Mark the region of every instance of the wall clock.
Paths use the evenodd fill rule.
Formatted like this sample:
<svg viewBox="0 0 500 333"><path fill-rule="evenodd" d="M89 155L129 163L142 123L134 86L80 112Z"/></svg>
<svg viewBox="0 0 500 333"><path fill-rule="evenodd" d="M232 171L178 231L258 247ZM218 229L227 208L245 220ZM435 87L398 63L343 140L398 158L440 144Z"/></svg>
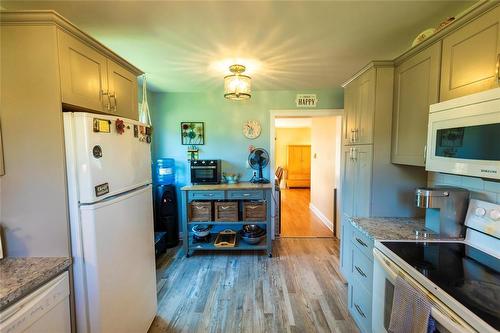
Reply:
<svg viewBox="0 0 500 333"><path fill-rule="evenodd" d="M261 132L261 127L260 123L256 120L252 120L245 122L243 126L243 132L244 136L250 139L254 139L260 136Z"/></svg>

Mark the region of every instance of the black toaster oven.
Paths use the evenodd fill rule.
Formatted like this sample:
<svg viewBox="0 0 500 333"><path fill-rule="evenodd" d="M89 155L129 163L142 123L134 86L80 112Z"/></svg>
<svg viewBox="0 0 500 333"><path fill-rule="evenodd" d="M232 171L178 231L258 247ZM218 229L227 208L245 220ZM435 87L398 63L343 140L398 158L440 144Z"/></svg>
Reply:
<svg viewBox="0 0 500 333"><path fill-rule="evenodd" d="M191 160L190 168L191 178L191 184L220 184L221 180L221 160Z"/></svg>

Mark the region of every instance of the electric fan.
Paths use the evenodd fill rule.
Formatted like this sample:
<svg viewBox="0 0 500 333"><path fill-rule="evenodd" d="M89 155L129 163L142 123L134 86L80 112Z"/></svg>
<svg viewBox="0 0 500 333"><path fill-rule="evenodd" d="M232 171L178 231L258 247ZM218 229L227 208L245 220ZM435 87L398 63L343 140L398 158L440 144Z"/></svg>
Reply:
<svg viewBox="0 0 500 333"><path fill-rule="evenodd" d="M248 158L248 162L251 168L258 171L258 176L253 176L250 182L255 183L269 183L269 180L263 177L263 170L269 163L269 155L267 151L261 148L256 148L250 153Z"/></svg>

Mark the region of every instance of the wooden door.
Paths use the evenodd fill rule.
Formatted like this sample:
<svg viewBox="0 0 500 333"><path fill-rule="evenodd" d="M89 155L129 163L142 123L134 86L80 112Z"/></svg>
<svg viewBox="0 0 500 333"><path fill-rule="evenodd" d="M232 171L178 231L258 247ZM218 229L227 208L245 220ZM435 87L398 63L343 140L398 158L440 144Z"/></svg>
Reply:
<svg viewBox="0 0 500 333"><path fill-rule="evenodd" d="M355 144L369 144L373 143L374 109L376 69L372 68L360 76L357 90L356 127L354 133L354 140Z"/></svg>
<svg viewBox="0 0 500 333"><path fill-rule="evenodd" d="M138 91L138 85L136 76L111 60L108 60L108 70L109 90L111 101L111 112L119 116L131 119L138 120L138 103L137 99Z"/></svg>
<svg viewBox="0 0 500 333"><path fill-rule="evenodd" d="M62 31L58 29L58 46L59 50L62 102L74 106L93 110L106 112L110 107L110 102L106 94L108 89L106 57L97 51Z"/></svg>
<svg viewBox="0 0 500 333"><path fill-rule="evenodd" d="M345 145L354 144L354 133L356 128L357 110L356 111L357 103L357 80L352 80L344 89L344 117L343 144Z"/></svg>
<svg viewBox="0 0 500 333"><path fill-rule="evenodd" d="M427 138L427 129L430 104L438 103L439 93L439 81L441 46L441 42L438 42L398 65L395 70L393 123L392 138L392 163L420 166L425 166L425 149Z"/></svg>
<svg viewBox="0 0 500 333"><path fill-rule="evenodd" d="M364 145L360 146L353 147L354 173L354 195L353 212L354 216L367 217L371 216L371 200L372 166L372 158L373 150L372 145Z"/></svg>
<svg viewBox="0 0 500 333"><path fill-rule="evenodd" d="M499 76L498 69L500 53L500 6L497 6L476 19L443 39L443 48L441 72L441 83L440 100L442 101L494 88L499 86Z"/></svg>

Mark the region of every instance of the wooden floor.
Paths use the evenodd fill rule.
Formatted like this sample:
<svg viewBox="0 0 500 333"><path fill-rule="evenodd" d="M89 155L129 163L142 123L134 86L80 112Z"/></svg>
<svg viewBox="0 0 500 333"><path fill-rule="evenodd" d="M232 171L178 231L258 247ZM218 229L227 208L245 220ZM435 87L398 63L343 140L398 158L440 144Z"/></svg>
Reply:
<svg viewBox="0 0 500 333"><path fill-rule="evenodd" d="M347 288L345 282L339 273L339 257L338 240L331 238L288 238L274 241L273 258L269 258L263 253L216 252L196 253L191 258L186 258L181 249L174 255L167 255L158 262L158 314L149 331L150 333L167 332L267 332L359 332L347 311Z"/></svg>
<svg viewBox="0 0 500 333"><path fill-rule="evenodd" d="M310 195L310 189L285 189L281 191L282 209L281 224L282 222L281 237L332 237L333 235L332 231L326 227L316 215L309 209Z"/></svg>

